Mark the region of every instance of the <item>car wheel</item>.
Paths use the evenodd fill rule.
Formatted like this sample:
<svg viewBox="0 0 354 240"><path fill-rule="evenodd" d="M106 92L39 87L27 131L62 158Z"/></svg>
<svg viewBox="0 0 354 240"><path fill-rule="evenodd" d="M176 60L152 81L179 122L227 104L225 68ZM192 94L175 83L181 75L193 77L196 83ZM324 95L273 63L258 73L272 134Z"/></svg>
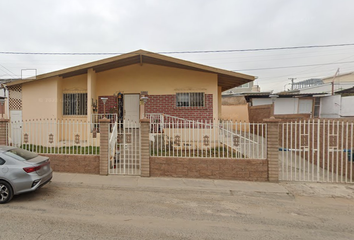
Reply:
<svg viewBox="0 0 354 240"><path fill-rule="evenodd" d="M13 196L13 192L11 187L10 184L4 181L0 181L0 204L6 203L10 201L11 200Z"/></svg>

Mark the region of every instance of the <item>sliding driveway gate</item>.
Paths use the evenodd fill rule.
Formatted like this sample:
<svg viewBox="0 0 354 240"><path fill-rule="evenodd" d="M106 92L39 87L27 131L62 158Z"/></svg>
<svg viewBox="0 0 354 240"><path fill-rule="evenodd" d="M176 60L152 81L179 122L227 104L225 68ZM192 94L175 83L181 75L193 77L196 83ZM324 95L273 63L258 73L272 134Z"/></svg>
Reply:
<svg viewBox="0 0 354 240"><path fill-rule="evenodd" d="M335 120L307 120L305 121L300 121L284 123L280 123L280 176L280 180L291 181L331 182L338 182L353 183L353 151L354 147L353 138L353 122L347 122Z"/></svg>

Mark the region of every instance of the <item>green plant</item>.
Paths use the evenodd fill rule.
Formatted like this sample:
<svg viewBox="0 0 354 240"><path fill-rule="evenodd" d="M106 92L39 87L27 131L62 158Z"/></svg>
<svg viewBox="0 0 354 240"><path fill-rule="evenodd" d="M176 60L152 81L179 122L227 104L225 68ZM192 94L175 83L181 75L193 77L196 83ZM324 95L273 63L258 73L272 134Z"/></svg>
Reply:
<svg viewBox="0 0 354 240"><path fill-rule="evenodd" d="M81 154L79 155L91 154L98 155L100 152L100 147L92 146L83 146L85 147L80 146L60 147L49 147L38 145L28 144L24 144L20 147L26 150L36 152L40 154L41 153L48 154Z"/></svg>

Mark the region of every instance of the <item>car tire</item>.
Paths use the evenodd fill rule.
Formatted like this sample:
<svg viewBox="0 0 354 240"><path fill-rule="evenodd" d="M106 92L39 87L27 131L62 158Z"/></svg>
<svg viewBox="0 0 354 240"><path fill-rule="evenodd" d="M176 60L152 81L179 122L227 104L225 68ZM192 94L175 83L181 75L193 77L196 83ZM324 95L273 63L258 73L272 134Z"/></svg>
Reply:
<svg viewBox="0 0 354 240"><path fill-rule="evenodd" d="M13 197L13 192L12 188L10 184L4 181L0 181L0 204L3 204L9 202Z"/></svg>

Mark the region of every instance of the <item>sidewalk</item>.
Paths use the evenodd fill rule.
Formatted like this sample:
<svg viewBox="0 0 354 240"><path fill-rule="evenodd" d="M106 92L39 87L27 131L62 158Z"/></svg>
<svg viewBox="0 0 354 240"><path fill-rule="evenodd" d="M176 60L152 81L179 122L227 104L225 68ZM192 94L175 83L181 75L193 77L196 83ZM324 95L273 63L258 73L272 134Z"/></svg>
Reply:
<svg viewBox="0 0 354 240"><path fill-rule="evenodd" d="M160 188L182 190L215 191L219 192L252 194L254 193L280 196L281 195L308 196L324 197L347 198L354 198L354 185L346 184L316 183L294 182L271 183L267 182L250 182L244 181L222 180L197 179L181 178L160 178L150 177L150 178L135 176L130 176L110 175L106 176L86 174L63 173L55 172L52 181L53 183L57 183L71 185L85 185L97 187L108 188Z"/></svg>
<svg viewBox="0 0 354 240"><path fill-rule="evenodd" d="M180 178L168 178L162 177L158 178L152 177L127 176L113 175L104 176L98 175L66 173L55 172L52 180L54 183L75 184L87 184L93 186L99 186L107 188L121 187L142 188L160 188L179 189L194 190L192 189L201 190L225 191L230 192L230 191L247 192L270 193L279 194L288 194L288 190L279 184L264 182L251 182L243 181L221 180L198 179Z"/></svg>

